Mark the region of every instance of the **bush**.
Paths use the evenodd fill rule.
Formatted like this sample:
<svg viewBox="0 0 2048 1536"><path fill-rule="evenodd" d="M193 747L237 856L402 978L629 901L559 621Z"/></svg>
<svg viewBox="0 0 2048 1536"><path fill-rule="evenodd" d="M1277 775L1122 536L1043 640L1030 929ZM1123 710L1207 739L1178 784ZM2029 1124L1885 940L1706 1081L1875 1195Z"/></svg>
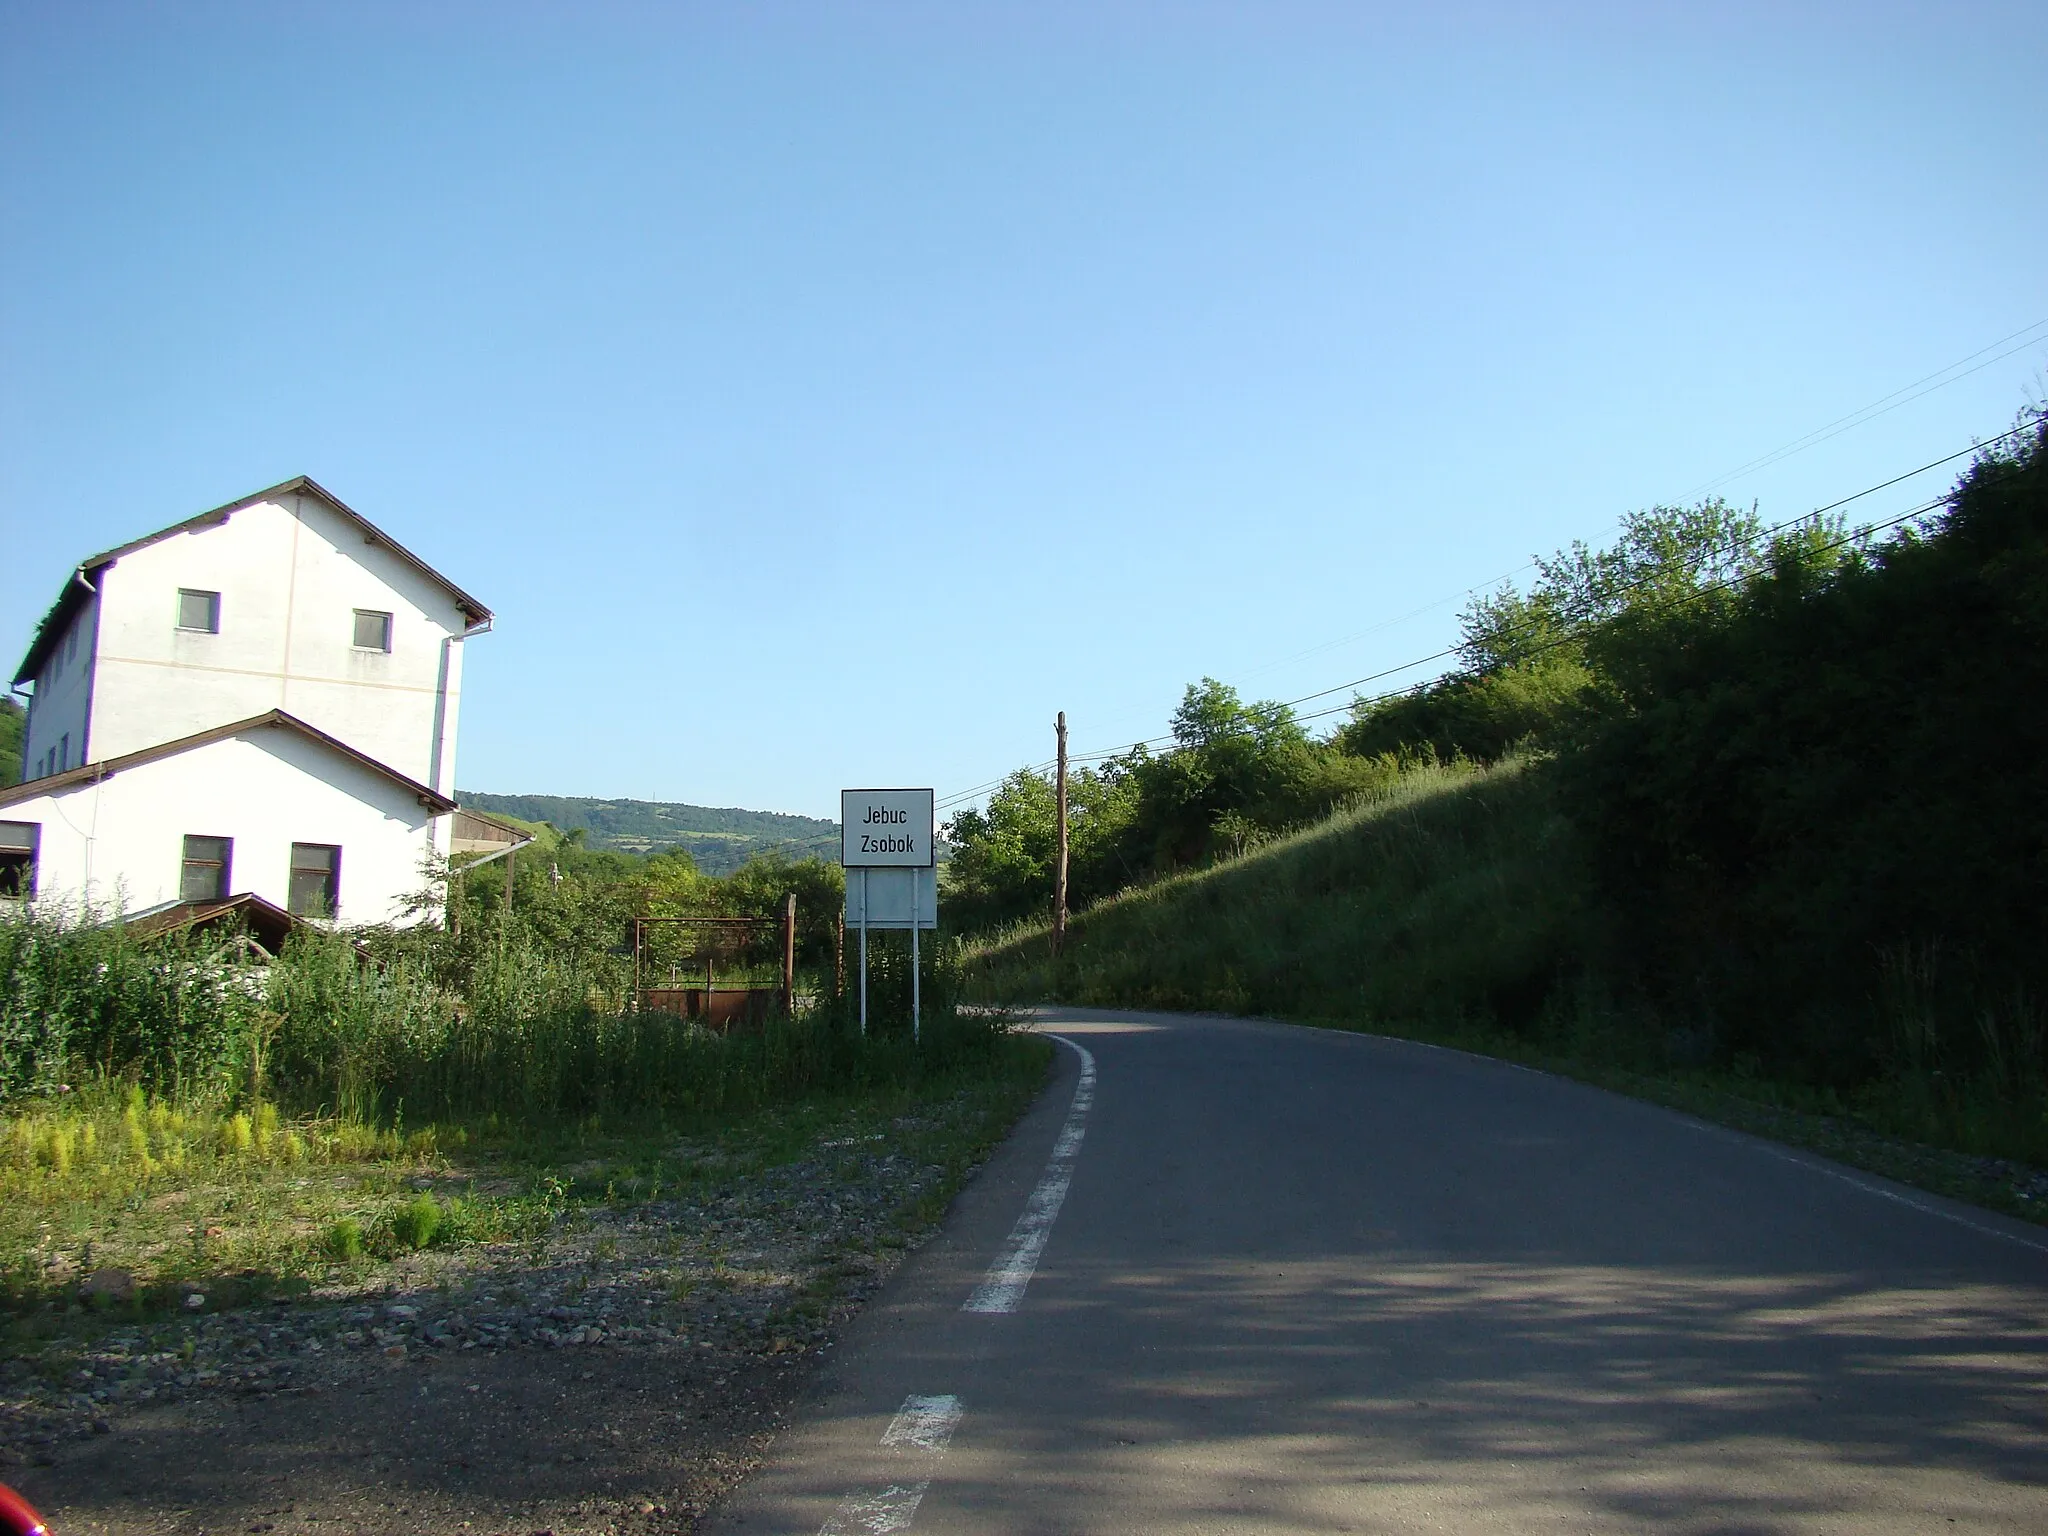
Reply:
<svg viewBox="0 0 2048 1536"><path fill-rule="evenodd" d="M1917 955L1914 1010L1938 1036L1947 1073L1993 1071L1999 1058L1982 1021L2030 1014L2029 998L2048 997L2048 951L2040 943L2039 914L2048 907L2048 720L2034 702L2048 695L2048 455L2039 427L2013 450L1988 455L1967 474L1935 526L1860 553L1815 560L1792 548L1717 605L1631 615L1595 637L1589 649L1615 700L1561 765L1604 892L1627 933L1638 983L1662 998L1713 997L1727 1048L1810 1080L1849 1086L1898 1069L1883 1016L1898 1007L1902 955Z"/></svg>

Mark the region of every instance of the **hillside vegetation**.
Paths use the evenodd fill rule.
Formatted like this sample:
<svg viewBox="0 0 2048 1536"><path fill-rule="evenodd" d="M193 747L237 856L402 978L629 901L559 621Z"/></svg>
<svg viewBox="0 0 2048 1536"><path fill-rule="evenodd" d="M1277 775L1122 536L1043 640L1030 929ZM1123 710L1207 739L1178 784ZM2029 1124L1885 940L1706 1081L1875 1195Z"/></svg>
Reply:
<svg viewBox="0 0 2048 1536"><path fill-rule="evenodd" d="M953 912L978 925L975 983L988 996L1244 1010L1527 1046L1581 1061L1774 1085L1928 1142L2048 1163L2048 947L2039 939L2048 893L2048 593L2048 449L2037 417L1982 454L1935 514L1878 538L1818 518L1774 529L1718 502L1632 514L1611 550L1576 547L1542 562L1532 590L1494 593L1467 609L1461 667L1428 687L1360 704L1334 737L1315 742L1277 705L1243 705L1213 681L1189 689L1168 755L1133 754L1083 776L1074 839L1080 910L1065 957L1050 960L1042 915L1050 881L1049 797L1028 773L954 827Z"/></svg>
<svg viewBox="0 0 2048 1536"><path fill-rule="evenodd" d="M758 853L778 853L794 860L815 857L837 860L839 832L836 822L792 814L674 803L461 791L457 798L463 806L528 822L549 824L564 833L582 831L588 846L642 854L680 847L704 872L720 876L732 872Z"/></svg>
<svg viewBox="0 0 2048 1536"><path fill-rule="evenodd" d="M10 787L21 782L22 762L25 728L25 711L13 699L0 698L0 788Z"/></svg>
<svg viewBox="0 0 2048 1536"><path fill-rule="evenodd" d="M1199 869L1185 871L1098 902L1074 919L1061 962L1051 961L1041 925L1029 925L977 950L970 973L983 991L1108 1005L1233 1011L1384 1024L1400 1021L1452 1023L1471 1016L1524 1019L1541 1008L1560 962L1584 959L1596 945L1575 831L1557 807L1554 784L1515 758L1489 769L1464 763L1416 768L1313 827Z"/></svg>

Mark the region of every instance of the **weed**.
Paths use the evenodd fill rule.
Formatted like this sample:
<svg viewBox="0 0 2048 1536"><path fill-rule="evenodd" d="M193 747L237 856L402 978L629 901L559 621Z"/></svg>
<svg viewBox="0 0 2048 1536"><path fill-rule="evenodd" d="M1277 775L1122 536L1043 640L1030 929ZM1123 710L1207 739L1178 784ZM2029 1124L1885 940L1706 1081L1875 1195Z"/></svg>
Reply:
<svg viewBox="0 0 2048 1536"><path fill-rule="evenodd" d="M420 1250L432 1245L443 1226L443 1210L431 1194L421 1193L391 1215L388 1226L392 1240L401 1250Z"/></svg>
<svg viewBox="0 0 2048 1536"><path fill-rule="evenodd" d="M353 1263L362 1259L365 1252L364 1235L359 1222L352 1218L341 1218L332 1223L325 1234L322 1245L325 1255L339 1263Z"/></svg>

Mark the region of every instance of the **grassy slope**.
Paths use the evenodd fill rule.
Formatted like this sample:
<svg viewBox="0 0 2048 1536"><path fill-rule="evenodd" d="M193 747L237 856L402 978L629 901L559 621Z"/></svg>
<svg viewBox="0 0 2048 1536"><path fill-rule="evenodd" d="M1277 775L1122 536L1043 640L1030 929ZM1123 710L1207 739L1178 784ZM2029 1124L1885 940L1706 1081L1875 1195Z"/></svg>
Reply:
<svg viewBox="0 0 2048 1536"><path fill-rule="evenodd" d="M1586 942L1583 889L1568 827L1551 806L1541 780L1513 761L1490 771L1443 767L1409 774L1396 790L1225 864L1181 875L1097 905L1073 920L1065 962L1050 966L1043 926L1017 931L980 953L973 966L975 988L989 997L1057 999L1111 1005L1217 1009L1347 1021L1358 1026L1528 1016L1561 970L1581 956Z"/></svg>
<svg viewBox="0 0 2048 1536"><path fill-rule="evenodd" d="M1424 1039L1544 1067L2030 1219L2048 1220L2048 1176L2024 1164L1904 1139L1889 1116L1818 1091L1687 1064L1685 1035L1642 1013L1614 1008L1584 978L1599 975L1602 941L1594 900L1571 833L1539 772L1512 760L1493 770L1439 769L1410 774L1396 790L1238 859L1123 894L1074 918L1063 962L1050 962L1044 925L1018 929L970 954L969 989L990 1000L1231 1011Z"/></svg>

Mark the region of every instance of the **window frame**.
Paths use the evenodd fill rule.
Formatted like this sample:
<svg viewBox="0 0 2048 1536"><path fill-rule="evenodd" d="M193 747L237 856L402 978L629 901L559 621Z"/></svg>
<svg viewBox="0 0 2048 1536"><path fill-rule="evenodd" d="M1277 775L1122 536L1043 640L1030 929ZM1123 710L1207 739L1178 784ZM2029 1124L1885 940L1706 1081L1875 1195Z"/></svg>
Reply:
<svg viewBox="0 0 2048 1536"><path fill-rule="evenodd" d="M0 842L0 885L5 885L8 870L14 870L15 889L11 892L0 888L0 901L28 902L34 899L39 868L41 823L0 821L0 828L10 829L6 836L14 835L11 829L25 829L27 841L23 843Z"/></svg>
<svg viewBox="0 0 2048 1536"><path fill-rule="evenodd" d="M357 609L352 609L354 626L352 636L352 649L369 654L392 654L396 615L391 611ZM381 620L381 644L365 645L361 638L364 619Z"/></svg>
<svg viewBox="0 0 2048 1536"><path fill-rule="evenodd" d="M225 900L232 890L233 838L211 834L184 834L181 849L179 900L185 902ZM190 893L189 886L194 870L215 869L212 894L198 895ZM194 856L194 842L218 845L219 857L215 859Z"/></svg>
<svg viewBox="0 0 2048 1536"><path fill-rule="evenodd" d="M182 633L196 633L220 634L221 594L218 590L190 589L179 587L177 591L176 630ZM207 623L203 626L187 624L186 603L187 598L199 598L207 601Z"/></svg>
<svg viewBox="0 0 2048 1536"><path fill-rule="evenodd" d="M295 918L334 919L339 909L339 883L343 846L294 841L291 846L287 885L287 909ZM308 910L302 902L300 894L300 879L302 875L320 875L324 888L324 910ZM329 855L325 867L302 863L302 854L315 851Z"/></svg>

